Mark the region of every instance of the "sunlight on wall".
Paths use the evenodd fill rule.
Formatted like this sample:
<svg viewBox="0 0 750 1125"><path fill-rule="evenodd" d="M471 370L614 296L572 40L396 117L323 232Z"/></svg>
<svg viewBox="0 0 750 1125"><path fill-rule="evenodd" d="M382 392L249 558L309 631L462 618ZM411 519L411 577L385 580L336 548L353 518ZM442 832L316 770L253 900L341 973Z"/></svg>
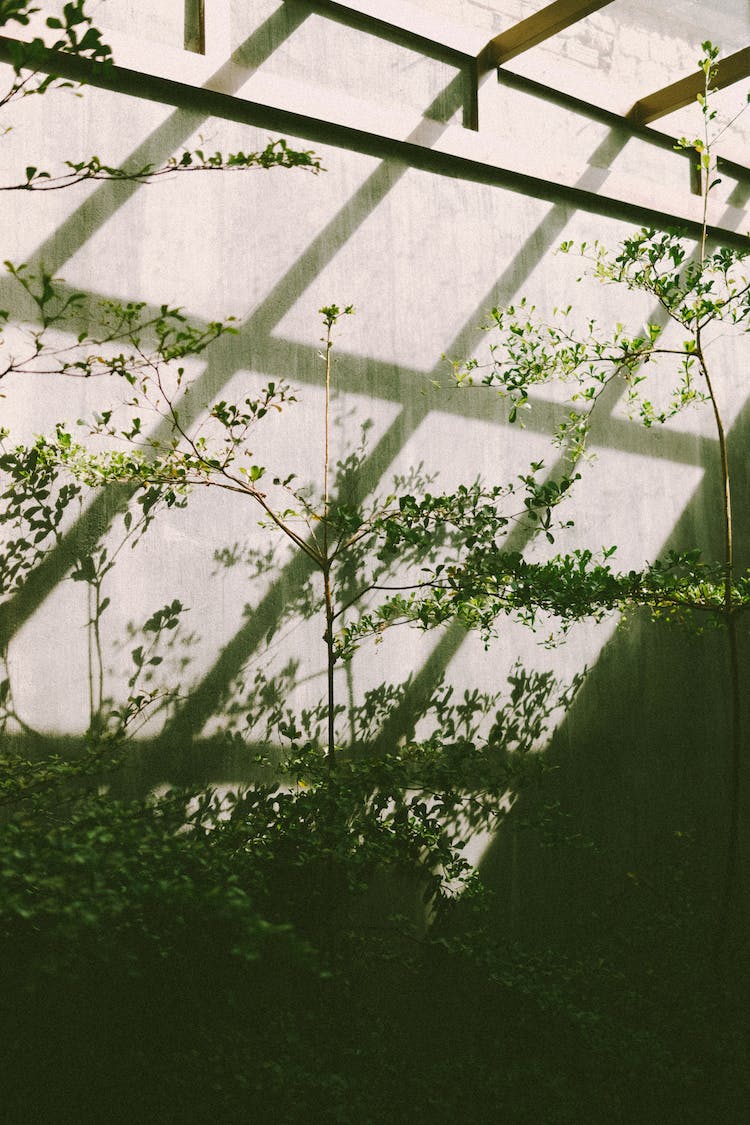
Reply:
<svg viewBox="0 0 750 1125"><path fill-rule="evenodd" d="M586 268L579 258L553 254L562 239L617 241L629 225L493 184L410 168L403 162L289 137L290 144L319 151L326 171L317 176L296 172L185 176L145 187L103 185L18 198L0 221L5 257L41 263L90 295L181 305L194 318L237 316L239 331L193 365L200 408L219 397L251 393L272 377L298 386L300 402L257 433L257 457L319 482L322 413L319 307L333 301L356 304L358 314L336 330L334 456L357 455L362 493L390 492L394 475L435 474L435 491L481 475L492 482L513 479L540 459L550 473L558 457L549 440L564 395L548 387L537 393L526 429L507 426L505 405L491 392L455 388L447 360L487 355L487 309L527 294L541 312L572 301L571 322L627 320L636 326L655 315L648 302L578 277ZM136 551L125 550L106 586L111 604L104 624L109 693L119 699L126 688L135 633L159 605L178 597L187 609L169 655L154 675L186 696L201 690L224 655L231 655L191 734L221 730L227 698L239 713L259 669L273 677L297 662L286 682L289 706L313 708L321 694L324 660L320 620L309 613L318 582L297 567L287 544L259 529L253 506L213 493L164 515ZM283 78L310 88L310 113L354 98L371 128L396 120L398 135L437 150L447 136L460 145L454 69L274 0L261 5L232 4L234 57L222 80L238 96ZM710 419L688 414L660 433L643 431L628 415L623 395L614 394L594 434L597 459L585 468L568 510L576 528L559 535L552 550L618 545L618 565L635 566L664 550L687 511L698 523L711 506L705 471L714 458ZM49 166L95 152L107 161L160 162L197 145L228 152L262 147L268 132L89 89L81 100L65 93L21 106L16 131L3 141L3 172L12 178L39 142ZM649 201L654 186L686 194L685 161L496 83L484 84L481 134L464 141L537 174L587 187L616 185ZM357 655L350 674L337 671L348 726L358 700L377 683L424 679L423 695L443 676L457 688L501 689L516 661L569 678L594 663L617 625L575 628L567 643L549 652L538 644L545 636L505 623L488 659L477 638L402 630ZM85 588L66 579L67 561L53 590L16 634L10 652L20 710L44 731L83 732L89 719ZM8 379L6 409L18 438L29 438L65 416L71 423L110 400L109 385ZM522 59L515 69L542 78L563 54L567 70L590 93L613 59L607 43L614 17L603 10L577 36L572 32ZM740 420L745 397L730 340L713 343L729 423ZM496 27L495 14L518 19L538 6L518 3L453 5L423 0L422 7ZM182 4L154 8L141 30L146 39L173 40ZM549 553L526 528L512 541L532 559ZM5 278L2 304L28 318L28 306ZM114 550L123 525L97 516L97 531ZM139 5L132 4L111 18L129 33ZM672 36L670 50L680 65L694 47ZM635 51L640 41L623 25L618 34ZM278 544L273 562L263 559L270 541ZM159 730L163 715L142 736Z"/></svg>

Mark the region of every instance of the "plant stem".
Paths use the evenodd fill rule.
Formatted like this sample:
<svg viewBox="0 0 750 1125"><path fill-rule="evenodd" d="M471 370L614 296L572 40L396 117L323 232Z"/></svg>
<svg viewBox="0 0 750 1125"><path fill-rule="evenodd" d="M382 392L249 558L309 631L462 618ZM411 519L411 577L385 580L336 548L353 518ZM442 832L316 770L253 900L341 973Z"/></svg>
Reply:
<svg viewBox="0 0 750 1125"><path fill-rule="evenodd" d="M93 731L95 716L95 699L93 660L93 650L94 646L93 635L94 614L93 601L93 591L90 582L87 586L88 615L87 632L87 664L89 695L89 730Z"/></svg>
<svg viewBox="0 0 750 1125"><path fill-rule="evenodd" d="M332 560L329 556L329 514L330 504L329 481L330 457L330 401L332 334L332 321L328 321L325 342L325 410L323 523L322 532L322 559L321 568L323 577L326 625L325 633L327 685L327 748L329 768L333 765L335 738L334 726L335 704L334 673L335 657L333 635L334 612L331 579L331 570Z"/></svg>
<svg viewBox="0 0 750 1125"><path fill-rule="evenodd" d="M326 346L325 359L325 413L324 424L325 428L324 441L324 490L323 513L323 554L326 561L328 560L328 528L329 506L329 475L330 453L330 393L331 371L331 351L333 346L332 335L332 324L328 322L325 342Z"/></svg>
<svg viewBox="0 0 750 1125"><path fill-rule="evenodd" d="M722 490L723 538L724 568L724 613L728 621L734 613L733 592L734 562L733 523L730 473L725 429L713 385L701 345L700 327L696 331L696 350L701 371L705 381L712 407L719 448Z"/></svg>
<svg viewBox="0 0 750 1125"><path fill-rule="evenodd" d="M94 639L98 688L97 697L97 725L101 727L104 696L104 662L101 639L101 631L100 627L102 611L101 606L101 578L95 584L94 629Z"/></svg>
<svg viewBox="0 0 750 1125"><path fill-rule="evenodd" d="M729 790L729 819L726 848L726 862L719 911L716 940L717 950L721 950L726 943L731 911L739 876L739 847L742 741L740 680L737 623L733 589L734 577L734 547L731 479L725 428L701 342L701 330L699 325L695 330L696 350L701 372L705 381L712 407L719 448L722 491L724 574L724 599L721 613L726 627L730 682L731 714L731 748ZM704 259L704 245L700 256Z"/></svg>
<svg viewBox="0 0 750 1125"><path fill-rule="evenodd" d="M335 656L333 640L333 623L334 617L330 569L330 565L326 563L323 573L326 625L325 635L327 672L327 749L329 766L333 766L335 740L334 735L335 695L334 686L334 674Z"/></svg>
<svg viewBox="0 0 750 1125"><path fill-rule="evenodd" d="M697 318L694 328L695 349L712 407L720 454L724 552L724 596L721 614L726 628L731 700L731 742L729 780L729 821L727 830L726 861L717 923L716 944L717 953L725 950L740 877L740 832L742 733L739 659L736 610L734 602L734 542L730 468L725 428L702 345L702 322ZM702 182L702 228L700 246L700 266L705 268L708 224L708 199L712 186L712 147L716 139L710 136L709 124L715 115L709 112L712 84L716 74L715 66L705 63L703 67L705 77L702 109L704 138L700 159Z"/></svg>

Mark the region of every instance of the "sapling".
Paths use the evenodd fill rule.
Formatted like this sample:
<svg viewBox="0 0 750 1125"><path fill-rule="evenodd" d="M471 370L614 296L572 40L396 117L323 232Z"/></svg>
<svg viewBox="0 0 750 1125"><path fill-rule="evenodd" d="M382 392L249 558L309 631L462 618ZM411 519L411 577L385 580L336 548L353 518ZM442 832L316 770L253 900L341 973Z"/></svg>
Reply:
<svg viewBox="0 0 750 1125"><path fill-rule="evenodd" d="M518 425L533 407L534 391L555 379L572 387L569 405L555 437L568 475L587 453L587 440L605 391L613 384L624 389L631 413L648 428L667 422L682 411L704 404L711 414L716 440L722 533L721 558L705 560L697 550L672 551L640 570L616 571L612 549L582 549L537 563L503 549L489 527L478 526L474 543L460 563L432 573L433 583L391 607L394 612L429 625L462 613L492 636L502 615L520 616L533 626L541 614L556 617L563 625L630 607L645 607L655 615L719 623L726 637L728 691L731 715L731 770L725 870L717 931L719 948L725 944L732 911L737 910L737 933L742 926L743 892L740 865L741 764L746 735L742 728L738 634L740 615L750 604L750 572L738 568L735 552L736 525L724 406L712 357L710 328L717 326L747 334L750 317L750 279L745 265L750 249L710 245L707 205L718 182L714 146L717 136L712 95L718 49L707 41L699 64L705 87L699 99L704 135L691 139L681 138L676 148L696 152L702 185L702 233L696 248L678 233L642 228L612 251L597 242L580 248L597 279L656 299L664 323L678 326L682 338L670 345L661 323L650 322L633 335L620 324L613 329L591 320L582 332L569 327L566 315L548 323L526 301L493 310L491 327L495 335L486 367L475 360L454 366L458 384L490 387L508 400L508 423ZM676 374L668 400L657 407L647 394L654 372L667 367ZM567 241L560 249L568 254L574 245ZM394 544L402 532L394 527Z"/></svg>
<svg viewBox="0 0 750 1125"><path fill-rule="evenodd" d="M102 301L92 305L43 268L6 263L10 277L32 304L32 327L18 331L18 343L6 357L0 378L37 374L123 380L131 389L129 425L118 429L109 407L96 416L93 432L123 438L136 455L110 455L106 468L84 455L64 425L58 428L55 444L60 461L77 468L89 482L137 485L143 519L160 504L176 504L191 487L218 486L247 496L306 558L322 580L327 689L327 755L332 762L335 746L335 668L369 632L377 637L399 619L398 602L430 581L421 572L393 585L393 562L409 569L445 555L455 561L481 526L495 525L499 534L516 519L538 516L551 537L552 510L564 496L571 481L538 486L533 473L521 479L525 493L521 512L503 512L501 503L520 490L517 485L487 488L476 480L452 495L413 495L411 487L368 505L347 505L331 496L330 414L332 329L352 308L332 305L321 310L324 325L325 405L322 495L316 510L290 476L275 478L276 486L290 494L294 507L276 509L258 483L266 469L247 460L246 440L252 425L293 399L289 389L272 383L256 401L210 403L209 416L219 436L218 450L191 428L179 399L189 382L180 363L201 354L216 338L233 330L231 321L192 325L180 309L165 305L151 309L141 302ZM292 151L284 141L271 141L262 152L228 154L186 150L160 165L150 163L119 167L96 157L66 164L57 174L28 164L24 176L4 186L9 190L49 191L92 180L148 182L163 176L188 172L284 167L320 171L320 161L313 153ZM110 54L79 0L46 23L59 36L50 50L81 54L105 66ZM39 39L13 47L14 81L5 102L49 89L54 82L34 75L50 62L46 45ZM40 442L28 451L13 445L4 431L3 464L17 485L40 471L50 472L57 487L49 443ZM95 566L90 579L93 601L90 623L92 654L92 698L102 695L99 633L101 586ZM46 537L37 516L38 534L19 567L29 575L51 542L59 542L64 505L48 523ZM161 415L161 431L144 439L140 405ZM27 25L30 12L22 2L1 15ZM20 527L31 504L13 508L9 519ZM371 609L372 596L392 595L385 611ZM79 577L89 573L94 555L89 553L73 573ZM355 573L366 558L368 575L359 582ZM174 387L169 381L175 366L178 370ZM29 456L28 478L22 463ZM64 485L77 495L77 484ZM28 542L19 534L16 545ZM299 534L300 519L307 533Z"/></svg>
<svg viewBox="0 0 750 1125"><path fill-rule="evenodd" d="M124 448L95 454L60 426L54 439L38 439L35 455L45 464L66 467L78 481L93 487L125 483L137 487L145 512L153 503L172 505L197 488L217 488L244 497L258 509L263 518L303 554L321 582L326 678L326 756L331 766L336 748L336 665L350 658L365 636L377 637L405 618L404 607L428 590L448 589L449 576L484 536L502 537L520 520L537 519L552 539L555 509L567 493L573 478L539 485L534 467L515 484L487 485L478 480L450 492L430 492L418 473L390 494L346 502L332 493L332 367L334 332L342 317L353 315L353 307L330 305L320 309L323 326L324 399L318 498L290 472L275 472L258 463L252 447L255 430L268 416L293 406L297 395L284 383L270 382L258 393L239 402L223 400L207 405L202 419L194 424L196 403L187 400L191 384L183 366L168 376L169 365L124 364L118 374L128 389L127 401L98 415L89 432L114 441ZM150 412L160 421L157 430L150 430L146 420ZM476 623L468 610L461 615L467 625ZM519 601L518 613L527 612Z"/></svg>

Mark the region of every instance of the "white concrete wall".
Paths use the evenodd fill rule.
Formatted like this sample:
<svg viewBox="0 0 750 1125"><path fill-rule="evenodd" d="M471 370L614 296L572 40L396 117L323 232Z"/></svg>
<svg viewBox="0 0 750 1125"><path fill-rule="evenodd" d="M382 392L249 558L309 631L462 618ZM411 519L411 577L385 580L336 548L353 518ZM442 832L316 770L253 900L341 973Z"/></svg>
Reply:
<svg viewBox="0 0 750 1125"><path fill-rule="evenodd" d="M526 430L507 426L504 406L491 391L455 389L445 359L480 355L488 340L481 330L489 307L527 295L542 309L568 303L605 321L654 316L647 303L583 280L578 259L553 253L563 239L616 241L639 221L606 217L624 201L694 219L699 212L684 158L487 78L481 88L479 133L462 129L459 103L440 98L457 69L279 0L207 0L207 57L180 50L179 5L107 1L100 9L119 63L231 94L234 100L308 115L315 125L289 142L319 152L327 171L319 176L283 171L173 178L148 187L98 185L42 195L6 194L0 234L3 258L44 264L73 288L92 295L181 305L196 319L237 316L241 334L190 366L206 403L284 377L299 389L299 403L259 433L258 448L269 467L319 481L322 461L321 304L354 303L358 314L337 333L335 455L354 451L367 424L368 485L389 492L394 476L423 465L445 489L479 475L496 483L515 478L533 460L555 461L544 408ZM109 695L123 697L131 642L127 629L176 596L189 608L180 646L158 672L186 698L178 740L200 739L229 725L227 698L244 714L255 674L299 662L290 700L309 707L324 694L321 621L286 620L266 646L280 600L295 598L299 580L287 546L278 541L277 570L251 581L242 567L218 568L214 552L241 543L264 549L269 540L251 504L205 493L161 518L137 551L126 551L105 586L112 603L103 620ZM654 715L684 710L684 684L665 689L660 664L614 622L576 628L565 646L548 652L532 632L509 624L488 654L475 637L399 630L337 673L344 698L355 700L376 683L445 676L458 689L500 690L515 661L567 675L593 668L574 738L594 755L613 693L619 693L616 758L624 764L634 741L653 750ZM705 469L717 456L708 415L686 414L660 432L643 431L614 396L595 433L596 460L589 465L568 510L576 525L558 547L617 545L622 566L637 566L669 546L705 545L714 530L718 495ZM257 148L281 132L93 88L30 99L12 112L14 131L2 141L3 172L96 154L111 163L163 159L199 143L226 151ZM32 612L13 604L4 608L13 633L8 652L18 712L42 733L81 735L88 721L85 590L66 578L63 565ZM697 44L691 22L660 31L658 59L640 6L624 21L617 4L528 55L511 68L552 82L556 66L574 93L606 105L623 76L616 59L639 56L691 69ZM3 413L19 440L99 409L122 391L103 384L20 377L6 380ZM539 5L421 2L419 6L492 35ZM713 769L700 756L724 706L720 699L699 706L682 804L692 816ZM724 410L741 427L746 343L717 342ZM747 229L743 190L729 183L711 218L731 231ZM503 184L498 169L531 175L547 185L539 196ZM86 500L104 542L117 543L122 517L108 524L100 501ZM603 809L621 807L611 775L597 780ZM591 208L573 208L566 186L591 192ZM181 772L175 759L148 775L153 782ZM4 281L1 303L23 311L12 286ZM413 167L399 141L409 138L416 154ZM637 82L659 85L654 65ZM230 780L231 767L219 764L216 780ZM530 537L522 545L534 556L540 548ZM330 121L350 130L333 136ZM596 668L606 644L605 672ZM458 158L473 162L464 176Z"/></svg>

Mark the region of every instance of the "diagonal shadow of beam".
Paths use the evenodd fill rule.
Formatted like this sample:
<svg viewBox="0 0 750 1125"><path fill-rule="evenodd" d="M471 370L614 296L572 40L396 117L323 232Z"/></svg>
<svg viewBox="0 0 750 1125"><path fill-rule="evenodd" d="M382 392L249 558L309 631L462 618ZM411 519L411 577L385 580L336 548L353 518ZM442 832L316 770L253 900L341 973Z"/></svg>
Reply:
<svg viewBox="0 0 750 1125"><path fill-rule="evenodd" d="M424 712L450 662L457 654L466 636L466 631L460 624L454 623L447 626L442 636L421 669L413 678L398 705L387 718L376 740L376 749L382 753L397 745L401 737L411 735L419 718ZM498 280L497 288L511 295L516 291L520 273L528 275L538 266L549 249L560 237L569 219L569 209L560 204L553 206L537 228L521 247L512 261ZM604 151L610 158L624 147L628 139L623 133L618 137L610 131L591 156L591 163L595 164ZM507 549L520 551L530 542L537 531L529 524L517 528L507 540ZM460 335L452 350L460 354L471 354L465 332ZM561 458L548 473L549 478L559 477L565 469ZM619 396L612 394L610 398L615 400L608 404L610 414Z"/></svg>
<svg viewBox="0 0 750 1125"><path fill-rule="evenodd" d="M318 269L358 227L373 207L373 195L377 200L384 196L407 169L381 165L336 217L314 241L302 257L246 321L243 335L268 336L290 304L289 291L294 295L305 283L314 262ZM250 626L238 634L223 651L214 667L195 692L196 707L187 706L184 715L177 718L173 731L196 731L196 723L209 717L225 690L228 683L268 629L268 621L276 616L282 603L273 591L263 603L267 611L258 615L263 621L262 632ZM426 415L427 407L423 402L401 415L378 445L364 470L370 480L380 478L400 446ZM538 243L539 251L534 264L543 256L555 236L561 232L568 217L567 209L557 205L530 241ZM429 659L421 680L429 680L439 674L452 653L444 638L440 643L441 659ZM225 380L228 376L225 366L212 361L201 381L213 387L216 379ZM517 286L518 277L514 275L517 263L529 269L529 254L526 246L502 277ZM467 347L459 336L452 346L453 351ZM364 193L369 196L369 206L362 207L360 197ZM296 584L300 578L293 570L288 577ZM460 644L462 635L456 634L454 652ZM402 710L413 710L414 698Z"/></svg>
<svg viewBox="0 0 750 1125"><path fill-rule="evenodd" d="M220 705L231 682L273 625L284 604L279 590L273 590L261 602L250 619L222 652L214 666L191 696L164 735L169 742L188 738L192 732L197 733ZM499 293L513 293L522 275L540 262L552 243L562 232L569 216L566 208L559 207L552 210L523 245L450 345L448 351L468 354L481 336L481 329L475 327L476 320ZM382 479L396 455L434 407L432 399L412 399L403 409L360 467L353 486L361 497L371 490L372 482ZM464 636L460 626L449 627L424 667L417 676L399 708L376 741L377 748L394 736L393 731L411 721L420 704L424 706L448 661L456 652ZM277 584L283 590L289 581L294 584L311 573L311 565L298 571L299 560L295 559L282 571Z"/></svg>
<svg viewBox="0 0 750 1125"><path fill-rule="evenodd" d="M466 635L464 628L455 623L448 626L440 640L417 675L413 679L398 706L388 717L375 743L375 749L383 753L396 745L402 736L410 737L420 716L424 711L449 663L456 655ZM686 540L680 534L680 528L690 520L690 513L700 502L701 493L711 486L711 482L705 472L703 479L665 545L666 550L673 544L679 549ZM716 439L684 437L679 442L681 447L687 442L694 444L694 456L689 459L691 463L706 467L709 450L716 454ZM606 390L605 411L597 414L597 426L611 426L613 412L622 395L610 383ZM531 524L523 529L518 529L508 540L508 550L520 550L529 544L538 532ZM750 424L750 399L742 409L732 428L732 433L744 433ZM744 206L750 193L750 187L738 185L729 201L729 206ZM561 233L565 219L556 207L542 223L557 226L556 237ZM662 327L667 323L668 315L661 306L655 306L647 320ZM547 477L554 479L566 470L564 459L559 458ZM612 139L607 137L599 148L612 152ZM693 543L697 541L694 533L687 539ZM667 452L662 446L662 457Z"/></svg>

